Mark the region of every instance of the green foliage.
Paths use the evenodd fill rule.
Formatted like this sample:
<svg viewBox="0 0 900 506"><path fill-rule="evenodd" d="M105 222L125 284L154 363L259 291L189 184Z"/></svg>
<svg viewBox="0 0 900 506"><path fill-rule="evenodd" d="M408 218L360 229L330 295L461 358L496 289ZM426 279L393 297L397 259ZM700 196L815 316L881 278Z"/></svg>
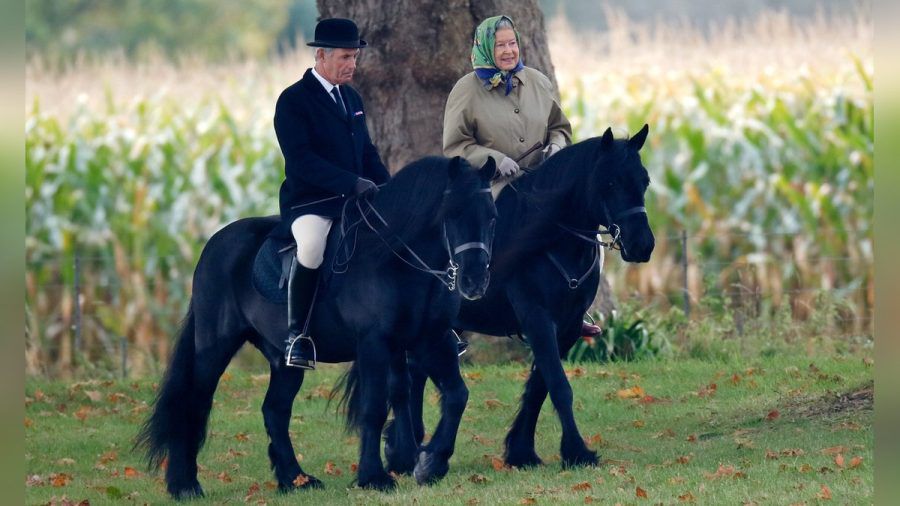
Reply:
<svg viewBox="0 0 900 506"><path fill-rule="evenodd" d="M655 357L667 348L667 342L649 329L645 321L637 313L630 317L621 316L618 311L613 311L607 319L598 313L596 317L603 332L596 336L584 336L573 346L568 355L568 360L575 362L603 362L632 361Z"/></svg>
<svg viewBox="0 0 900 506"><path fill-rule="evenodd" d="M26 0L26 45L29 56L39 55L60 64L67 64L83 56L99 56L119 53L132 61L160 55L173 59L185 56L199 56L206 60L217 61L237 57L265 57L285 46L291 46L298 35L308 39L317 15L314 0L259 0L252 2L236 0L124 0L113 2L104 2L93 0L67 1L45 0Z"/></svg>

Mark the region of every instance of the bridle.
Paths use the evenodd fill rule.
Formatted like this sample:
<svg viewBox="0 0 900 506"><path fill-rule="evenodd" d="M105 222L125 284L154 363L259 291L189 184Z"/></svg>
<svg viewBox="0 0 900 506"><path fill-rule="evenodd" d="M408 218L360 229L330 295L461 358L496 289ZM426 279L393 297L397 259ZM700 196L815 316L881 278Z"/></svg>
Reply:
<svg viewBox="0 0 900 506"><path fill-rule="evenodd" d="M407 244L395 233L391 229L389 224L368 199L360 197L346 201L342 213L341 244L352 229L357 229L359 224L363 224L381 240L394 256L410 267L418 271L433 275L451 292L456 290L459 265L454 258L460 254L471 249L479 249L486 252L489 264L492 254L492 244L488 244L482 241L474 241L466 242L455 247L451 246L445 219L441 223L444 247L448 255L448 265L446 269L433 269ZM337 254L333 263L333 272L340 273L346 272L347 267L355 251L356 241L356 235L354 234L352 251L345 253L346 259L339 260ZM346 206L351 200L355 201L355 205L361 218L345 228ZM379 229L379 223L386 231L388 236L399 244L401 251L395 250L383 233ZM485 193L490 194L490 188L477 189L475 193ZM448 188L444 193L445 198L452 193ZM411 260L404 257L404 252L410 256ZM375 220L371 220L369 215L374 216Z"/></svg>
<svg viewBox="0 0 900 506"><path fill-rule="evenodd" d="M623 210L612 216L605 202L601 204L608 226L602 229L592 230L581 229L557 222L556 225L561 229L574 237L594 245L592 249L592 261L587 270L580 276L576 278L568 273L561 263L551 252L547 251L546 255L554 266L566 280L570 289L574 290L579 288L588 278L597 264L602 272L605 256L604 249L624 251L624 246L621 241L621 228L615 223L628 216L641 213L646 214L646 206L636 206ZM507 184L519 194L527 197L529 195L519 190L511 181ZM610 235L610 241L603 241L597 237L601 235ZM524 168L528 172L532 172Z"/></svg>

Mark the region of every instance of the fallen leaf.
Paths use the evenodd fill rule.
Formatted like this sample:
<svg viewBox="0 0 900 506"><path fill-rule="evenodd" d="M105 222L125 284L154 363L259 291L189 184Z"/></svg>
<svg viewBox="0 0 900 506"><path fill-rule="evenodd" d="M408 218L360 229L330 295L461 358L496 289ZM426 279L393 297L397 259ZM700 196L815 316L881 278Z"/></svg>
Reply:
<svg viewBox="0 0 900 506"><path fill-rule="evenodd" d="M342 474L342 470L336 466L332 461L327 461L325 467L325 473L329 475L339 476Z"/></svg>
<svg viewBox="0 0 900 506"><path fill-rule="evenodd" d="M865 366L869 367L874 365L874 359L870 358L871 357L866 357L862 359Z"/></svg>
<svg viewBox="0 0 900 506"><path fill-rule="evenodd" d="M645 426L645 422L642 420L634 420L632 423L632 425L636 428L642 428Z"/></svg>
<svg viewBox="0 0 900 506"><path fill-rule="evenodd" d="M298 474L291 483L296 487L301 487L308 483L310 481L309 477L303 474Z"/></svg>
<svg viewBox="0 0 900 506"><path fill-rule="evenodd" d="M697 393L698 396L703 397L710 397L714 395L717 391L717 383L710 383L709 385L702 387Z"/></svg>
<svg viewBox="0 0 900 506"><path fill-rule="evenodd" d="M641 398L646 395L642 387L637 385L630 388L617 391L617 396L621 399Z"/></svg>
<svg viewBox="0 0 900 506"><path fill-rule="evenodd" d="M231 477L228 475L226 471L222 471L217 475L217 479L220 481L224 483L229 483L233 481Z"/></svg>
<svg viewBox="0 0 900 506"><path fill-rule="evenodd" d="M70 466L75 464L76 462L74 459L70 458L61 458L56 461L56 464L62 466Z"/></svg>
<svg viewBox="0 0 900 506"><path fill-rule="evenodd" d="M774 460L778 459L778 453L768 449L767 448L765 456L767 460L768 459Z"/></svg>
<svg viewBox="0 0 900 506"><path fill-rule="evenodd" d="M767 421L771 421L775 420L780 417L780 412L777 410L772 410L767 414L765 418Z"/></svg>
<svg viewBox="0 0 900 506"><path fill-rule="evenodd" d="M498 471L503 469L506 467L505 464L501 458L494 456L495 457L491 457L491 463L493 468Z"/></svg>
<svg viewBox="0 0 900 506"><path fill-rule="evenodd" d="M647 492L643 489L640 487L636 487L636 496L639 498L648 498Z"/></svg>
<svg viewBox="0 0 900 506"><path fill-rule="evenodd" d="M484 402L485 407L489 409L493 409L504 406L504 404L500 401L496 399L486 399Z"/></svg>
<svg viewBox="0 0 900 506"><path fill-rule="evenodd" d="M689 491L679 496L678 495L678 499L683 502L694 502L695 498L693 494Z"/></svg>
<svg viewBox="0 0 900 506"><path fill-rule="evenodd" d="M73 480L72 476L66 473L54 473L49 476L50 484L54 487L62 487L67 485Z"/></svg>
<svg viewBox="0 0 900 506"><path fill-rule="evenodd" d="M250 485L250 487L245 495L244 502L250 502L255 494L257 494L261 489L259 483L255 482Z"/></svg>
<svg viewBox="0 0 900 506"><path fill-rule="evenodd" d="M106 464L117 460L117 451L111 450L101 454L99 462L102 464Z"/></svg>
<svg viewBox="0 0 900 506"><path fill-rule="evenodd" d="M351 472L356 473L358 470L358 463L354 463L356 462L350 464L350 468Z"/></svg>
<svg viewBox="0 0 900 506"><path fill-rule="evenodd" d="M84 394L93 402L100 402L102 398L102 393L98 391L84 391Z"/></svg>
<svg viewBox="0 0 900 506"><path fill-rule="evenodd" d="M36 474L32 475L26 476L26 483L25 481L27 487L39 486L43 486L45 483L42 477Z"/></svg>
<svg viewBox="0 0 900 506"><path fill-rule="evenodd" d="M250 439L248 434L243 432L242 432L235 434L234 438L238 441L242 442L246 442Z"/></svg>
<svg viewBox="0 0 900 506"><path fill-rule="evenodd" d="M686 455L685 456L681 456L676 459L676 461L680 464L686 464L690 462L691 457Z"/></svg>
<svg viewBox="0 0 900 506"><path fill-rule="evenodd" d="M140 476L140 472L135 469L135 468L126 466L124 469L124 476L128 478L134 478Z"/></svg>
<svg viewBox="0 0 900 506"><path fill-rule="evenodd" d="M594 498L592 496L588 495L589 496L585 496L584 501L585 504L590 504L594 502Z"/></svg>
<svg viewBox="0 0 900 506"><path fill-rule="evenodd" d="M785 449L781 450L781 455L784 456L790 456L792 457L797 456L801 456L805 454L805 451L802 449L796 448L798 449Z"/></svg>
<svg viewBox="0 0 900 506"><path fill-rule="evenodd" d="M484 475L478 474L474 474L469 477L469 481L478 484L485 483L489 480Z"/></svg>
<svg viewBox="0 0 900 506"><path fill-rule="evenodd" d="M586 482L581 482L576 484L572 486L572 490L575 491L583 491L588 490L592 488L592 486L589 482L585 481Z"/></svg>
<svg viewBox="0 0 900 506"><path fill-rule="evenodd" d="M91 408L85 405L80 407L74 414L77 419L83 422L91 413Z"/></svg>
<svg viewBox="0 0 900 506"><path fill-rule="evenodd" d="M835 455L846 452L848 449L847 447L840 445L835 446L822 449L820 452L825 455Z"/></svg>
<svg viewBox="0 0 900 506"><path fill-rule="evenodd" d="M464 378L465 378L469 380L477 381L482 379L482 373L478 372L467 372L463 373Z"/></svg>
<svg viewBox="0 0 900 506"><path fill-rule="evenodd" d="M854 456L850 461L849 466L850 469L856 468L860 466L863 460L862 458L858 456Z"/></svg>
<svg viewBox="0 0 900 506"><path fill-rule="evenodd" d="M519 503L520 504L525 505L536 504L537 502L535 498L529 497L527 497L522 499Z"/></svg>
<svg viewBox="0 0 900 506"><path fill-rule="evenodd" d="M601 445L603 440L601 434L597 433L596 433L585 439L586 444L593 445Z"/></svg>
<svg viewBox="0 0 900 506"><path fill-rule="evenodd" d="M831 500L832 498L832 494L829 487L826 485L822 485L820 492L816 494L816 497L823 500Z"/></svg>
<svg viewBox="0 0 900 506"><path fill-rule="evenodd" d="M33 420L27 417L25 417L24 420L24 426L25 428L29 428L33 426L34 424Z"/></svg>
<svg viewBox="0 0 900 506"><path fill-rule="evenodd" d="M844 468L844 459L843 454L837 454L834 459L835 464L840 468Z"/></svg>
<svg viewBox="0 0 900 506"><path fill-rule="evenodd" d="M686 441L691 442L696 442L697 440L697 436L694 434L690 434L692 435L687 436Z"/></svg>

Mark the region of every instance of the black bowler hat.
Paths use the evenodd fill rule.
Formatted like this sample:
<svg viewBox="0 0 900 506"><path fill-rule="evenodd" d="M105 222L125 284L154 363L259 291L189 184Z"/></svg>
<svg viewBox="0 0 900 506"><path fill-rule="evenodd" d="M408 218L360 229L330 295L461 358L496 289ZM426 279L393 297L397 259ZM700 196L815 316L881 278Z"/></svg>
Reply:
<svg viewBox="0 0 900 506"><path fill-rule="evenodd" d="M318 22L315 29L314 36L315 40L306 44L309 46L331 48L361 48L367 46L367 41L360 39L358 29L356 25L352 20L340 18L328 18Z"/></svg>

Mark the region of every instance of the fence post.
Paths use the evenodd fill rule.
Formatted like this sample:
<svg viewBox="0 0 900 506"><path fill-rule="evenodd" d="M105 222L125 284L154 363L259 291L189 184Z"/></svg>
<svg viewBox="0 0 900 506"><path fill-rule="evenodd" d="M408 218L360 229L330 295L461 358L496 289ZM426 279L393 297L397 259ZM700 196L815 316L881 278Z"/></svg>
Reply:
<svg viewBox="0 0 900 506"><path fill-rule="evenodd" d="M74 260L74 284L73 288L74 294L74 344L74 350L73 357L76 364L79 360L79 357L82 350L82 321L80 293L81 263L80 256L76 252Z"/></svg>
<svg viewBox="0 0 900 506"><path fill-rule="evenodd" d="M121 361L121 371L123 379L127 379L127 336L120 336Z"/></svg>
<svg viewBox="0 0 900 506"><path fill-rule="evenodd" d="M682 260L683 280L684 312L686 317L690 319L690 295L688 281L688 272L687 249L687 236L686 229L682 229Z"/></svg>

